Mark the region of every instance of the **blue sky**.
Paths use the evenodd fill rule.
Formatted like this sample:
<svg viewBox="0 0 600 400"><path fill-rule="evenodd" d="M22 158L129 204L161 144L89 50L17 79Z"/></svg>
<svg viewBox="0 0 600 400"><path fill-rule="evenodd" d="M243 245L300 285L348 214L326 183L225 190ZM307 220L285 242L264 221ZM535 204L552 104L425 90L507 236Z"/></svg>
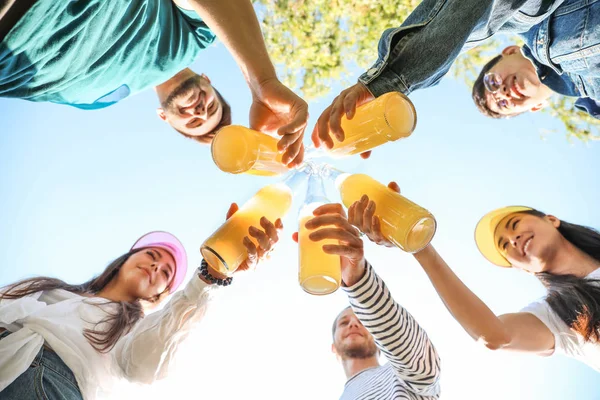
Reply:
<svg viewBox="0 0 600 400"><path fill-rule="evenodd" d="M192 267L200 263L199 245L222 223L230 201L242 203L262 186L278 179L227 175L213 165L207 148L180 136L156 117L157 100L151 89L108 109L92 112L62 106L1 99L2 133L0 137L0 264L0 286L33 275L52 275L76 284L100 272L109 261L126 251L137 237L149 230L160 229L174 232L186 246ZM410 138L376 149L368 162L355 157L334 162L341 169L366 173L383 182L397 180L406 196L430 210L437 217L438 229L433 244L456 272L496 313L515 312L544 294L540 284L530 275L491 267L479 254L472 240L475 223L488 210L510 204L530 205L569 221L600 228L599 187L600 145L568 142L560 126L543 114L529 115L506 121L491 121L477 114L464 84L448 78L437 87L411 95L418 113L418 126ZM160 398L177 392L179 397L289 399L338 399L346 378L330 350L330 322L347 303L343 291L321 298L305 294L297 284L297 250L290 238L298 212L294 208L285 220L285 234L272 259L256 272L235 278L234 285L221 293L200 329L185 344L177 374L151 388L134 388L124 385L115 398L128 398L134 389L146 398ZM487 351L474 342L449 315L414 258L396 249L383 249L367 243L366 254L399 303L406 307L427 330L443 359L443 399L600 399L600 378L591 368L560 356L545 358ZM234 123L247 125L250 96L240 71L222 45L218 44L205 51L191 69L206 73L232 105ZM330 96L310 103L311 121L305 137L307 145L316 118L342 88L334 83ZM555 128L559 131L542 138L541 128ZM330 199L340 201L330 184Z"/></svg>

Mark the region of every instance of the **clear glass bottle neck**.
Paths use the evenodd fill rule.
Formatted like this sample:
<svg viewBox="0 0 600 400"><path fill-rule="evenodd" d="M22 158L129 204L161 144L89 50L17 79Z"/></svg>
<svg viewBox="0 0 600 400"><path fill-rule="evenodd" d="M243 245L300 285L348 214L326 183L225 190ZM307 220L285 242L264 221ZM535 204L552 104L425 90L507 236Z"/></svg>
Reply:
<svg viewBox="0 0 600 400"><path fill-rule="evenodd" d="M302 184L307 178L308 176L304 168L298 169L293 171L289 173L282 183L289 187L292 191L292 193L296 193L299 188Z"/></svg>
<svg viewBox="0 0 600 400"><path fill-rule="evenodd" d="M307 191L305 200L304 204L319 203L328 203L329 201L327 197L324 182L320 175L313 174L309 175Z"/></svg>

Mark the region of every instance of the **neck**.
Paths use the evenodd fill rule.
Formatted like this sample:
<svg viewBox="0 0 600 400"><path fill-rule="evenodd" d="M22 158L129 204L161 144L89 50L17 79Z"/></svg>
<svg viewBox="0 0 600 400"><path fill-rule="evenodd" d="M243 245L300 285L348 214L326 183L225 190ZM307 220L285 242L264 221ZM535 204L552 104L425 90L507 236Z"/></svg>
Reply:
<svg viewBox="0 0 600 400"><path fill-rule="evenodd" d="M376 367L380 366L377 356L366 358L346 358L342 360L342 363L347 380L351 378L357 374L369 368Z"/></svg>
<svg viewBox="0 0 600 400"><path fill-rule="evenodd" d="M543 94L544 92L544 97L548 100L551 96L558 93L554 91L549 87L542 83L540 83L540 85L539 92L540 90Z"/></svg>
<svg viewBox="0 0 600 400"><path fill-rule="evenodd" d="M553 266L546 271L547 272L557 275L564 275L568 274L583 278L585 277L600 267L600 262L587 254L575 246L570 242L563 238L563 246L556 252L556 256L553 261Z"/></svg>
<svg viewBox="0 0 600 400"><path fill-rule="evenodd" d="M117 283L114 278L110 283L106 285L103 289L96 293L95 297L99 297L107 299L116 302L124 301L125 302L132 302L136 299L131 296L126 295L124 291L119 288Z"/></svg>

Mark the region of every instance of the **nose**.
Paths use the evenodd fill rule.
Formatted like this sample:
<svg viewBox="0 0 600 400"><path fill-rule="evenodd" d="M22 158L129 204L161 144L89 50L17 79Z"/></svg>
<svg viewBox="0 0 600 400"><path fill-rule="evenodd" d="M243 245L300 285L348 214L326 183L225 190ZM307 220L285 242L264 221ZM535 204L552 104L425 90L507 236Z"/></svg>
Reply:
<svg viewBox="0 0 600 400"><path fill-rule="evenodd" d="M201 101L199 105L193 110L193 115L204 120L206 120L207 116L207 109L205 104L204 101Z"/></svg>
<svg viewBox="0 0 600 400"><path fill-rule="evenodd" d="M509 87L503 82L496 93L496 96L500 99L510 99L512 98Z"/></svg>
<svg viewBox="0 0 600 400"><path fill-rule="evenodd" d="M354 317L350 319L348 326L351 327L359 327L360 325L360 323L357 317Z"/></svg>
<svg viewBox="0 0 600 400"><path fill-rule="evenodd" d="M520 234L516 234L512 236L510 240L511 244L514 248L517 248L520 240L521 239L521 235Z"/></svg>

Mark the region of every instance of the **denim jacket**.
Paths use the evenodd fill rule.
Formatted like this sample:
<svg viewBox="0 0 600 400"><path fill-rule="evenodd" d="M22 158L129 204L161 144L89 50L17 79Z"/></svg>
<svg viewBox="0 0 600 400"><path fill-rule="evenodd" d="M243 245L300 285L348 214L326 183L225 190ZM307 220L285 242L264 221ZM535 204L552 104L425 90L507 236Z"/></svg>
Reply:
<svg viewBox="0 0 600 400"><path fill-rule="evenodd" d="M577 108L588 113L594 117L600 119L600 0L565 0L563 4L557 8L550 18L533 27L527 32L521 35L525 42L523 52L535 65L541 81L557 93L569 96L579 97L575 104Z"/></svg>
<svg viewBox="0 0 600 400"><path fill-rule="evenodd" d="M573 3L578 0L423 0L408 17L400 27L388 29L383 33L378 46L378 61L358 79L377 97L389 91L399 91L407 95L416 90L436 85L447 72L456 58L461 52L476 46L497 33L527 34L532 32L534 27L541 26L565 2ZM579 0L584 3L594 0Z"/></svg>

